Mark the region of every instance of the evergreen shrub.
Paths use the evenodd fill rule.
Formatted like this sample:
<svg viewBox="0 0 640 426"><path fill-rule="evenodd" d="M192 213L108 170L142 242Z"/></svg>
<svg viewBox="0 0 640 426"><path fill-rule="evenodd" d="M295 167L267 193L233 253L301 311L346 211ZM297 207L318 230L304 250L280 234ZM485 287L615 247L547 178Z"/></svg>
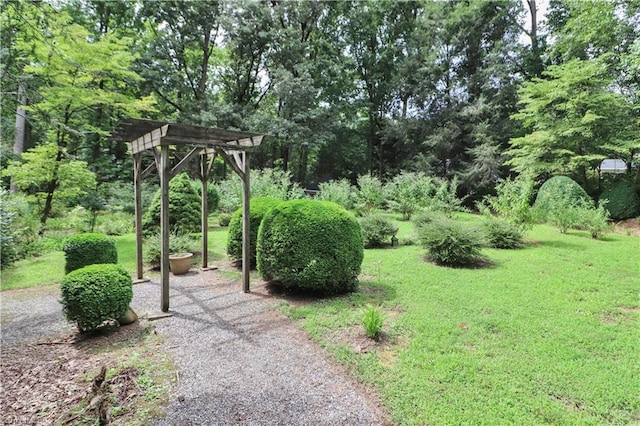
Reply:
<svg viewBox="0 0 640 426"><path fill-rule="evenodd" d="M485 243L482 233L475 227L471 225L459 222L453 219L440 214L434 214L429 221L422 221L423 224L417 228L418 235L423 247L427 249L427 257L436 263L441 265L458 266L473 265L481 260L480 252Z"/></svg>
<svg viewBox="0 0 640 426"><path fill-rule="evenodd" d="M66 238L63 244L63 250L65 254L65 274L75 270L91 264L117 264L117 250L115 240L101 233L83 233L73 235Z"/></svg>
<svg viewBox="0 0 640 426"><path fill-rule="evenodd" d="M389 220L385 217L379 214L373 214L360 218L359 221L362 231L365 248L381 247L386 244L390 244L393 236L398 232L398 228Z"/></svg>
<svg viewBox="0 0 640 426"><path fill-rule="evenodd" d="M354 202L355 196L354 189L347 179L342 179L319 183L320 192L318 196L320 200L333 202L340 205L348 210L352 210L354 207Z"/></svg>
<svg viewBox="0 0 640 426"><path fill-rule="evenodd" d="M215 185L207 184L207 206L209 214L217 210L220 197L218 190ZM194 189L198 194L201 198L202 188L202 183L198 180L192 180L191 183Z"/></svg>
<svg viewBox="0 0 640 426"><path fill-rule="evenodd" d="M523 232L515 225L505 219L499 218L487 218L484 223L484 231L487 243L489 247L501 249L512 249L522 247L524 244Z"/></svg>
<svg viewBox="0 0 640 426"><path fill-rule="evenodd" d="M200 231L201 223L201 199L199 194L192 184L190 179L186 173L181 173L174 177L169 183L169 223L170 229L174 232L182 234ZM149 208L145 213L142 221L143 231L146 236L160 232L161 193L159 189L155 194L153 199Z"/></svg>
<svg viewBox="0 0 640 426"><path fill-rule="evenodd" d="M278 282L284 289L330 294L352 291L357 288L357 280L364 254L364 246L360 225L354 216L335 203L308 199L287 201L274 206L264 217L258 233L257 254L257 266L260 273L266 280Z"/></svg>
<svg viewBox="0 0 640 426"><path fill-rule="evenodd" d="M250 201L250 243L251 265L255 265L256 259L256 246L259 227L264 215L272 208L282 201L271 197L258 197ZM239 208L232 216L229 225L227 240L227 252L230 258L242 261L242 242L243 238L242 221L242 208Z"/></svg>
<svg viewBox="0 0 640 426"><path fill-rule="evenodd" d="M61 285L63 311L66 318L71 321L75 321L80 331L93 330L109 320L116 320L126 313L133 296L131 275L122 266L111 264L93 264L71 272L63 278Z"/></svg>
<svg viewBox="0 0 640 426"><path fill-rule="evenodd" d="M593 202L583 188L576 182L570 178L565 176L556 176L546 180L539 190L534 205L536 212L536 216L542 221L547 221L549 217L555 214L561 214L568 206L587 205L593 206Z"/></svg>
<svg viewBox="0 0 640 426"><path fill-rule="evenodd" d="M600 197L600 202L606 201L605 208L608 212L611 219L618 220L626 219L636 217L640 215L640 198L630 182L623 180L619 180L604 190Z"/></svg>

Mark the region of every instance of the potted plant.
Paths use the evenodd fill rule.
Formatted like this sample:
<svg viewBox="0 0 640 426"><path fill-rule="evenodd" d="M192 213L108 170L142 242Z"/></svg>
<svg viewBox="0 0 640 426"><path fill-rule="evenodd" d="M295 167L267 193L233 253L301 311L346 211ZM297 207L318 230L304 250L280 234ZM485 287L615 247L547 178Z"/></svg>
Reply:
<svg viewBox="0 0 640 426"><path fill-rule="evenodd" d="M193 253L187 252L180 253L174 253L169 255L169 259L170 269L173 275L179 275L186 274L189 270L191 266L191 258L193 257Z"/></svg>

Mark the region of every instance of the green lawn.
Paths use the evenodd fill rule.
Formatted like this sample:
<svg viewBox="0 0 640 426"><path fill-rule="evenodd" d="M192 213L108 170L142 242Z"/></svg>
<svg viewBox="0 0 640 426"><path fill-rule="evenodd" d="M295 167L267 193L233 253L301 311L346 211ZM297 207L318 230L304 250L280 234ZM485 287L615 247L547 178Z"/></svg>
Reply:
<svg viewBox="0 0 640 426"><path fill-rule="evenodd" d="M395 424L427 424L631 424L640 422L640 335L639 330L640 238L607 233L602 240L592 240L585 231L563 234L548 226L536 226L528 235L530 243L521 250L485 250L493 265L478 269L443 268L424 261L424 249L416 245L366 251L360 290L353 294L301 305L285 304L284 311L364 381L377 388ZM64 259L60 251L21 263L2 273L2 289L57 283L63 277ZM383 328L387 338L366 351L360 350L365 332L360 322L363 308L369 304L380 305L388 317ZM133 273L135 269L134 235L117 237L119 262ZM223 257L227 229L215 228L209 233L212 262ZM398 222L400 242L415 240L411 223ZM477 220L470 214L463 220Z"/></svg>
<svg viewBox="0 0 640 426"><path fill-rule="evenodd" d="M521 250L485 250L493 266L480 269L455 269L436 266L424 261L424 250L418 246L403 246L393 249L367 250L363 267L364 278L359 293L286 310L318 341L328 348L363 380L376 386L396 424L627 424L640 421L640 379L638 310L640 238L608 234L603 241L592 240L586 232L574 232L564 235L549 227L538 226L527 236L534 241ZM369 303L379 304L389 315L384 328L389 338L376 349L361 354L345 336L365 335L360 323L362 308ZM410 224L400 223L400 240L412 231Z"/></svg>

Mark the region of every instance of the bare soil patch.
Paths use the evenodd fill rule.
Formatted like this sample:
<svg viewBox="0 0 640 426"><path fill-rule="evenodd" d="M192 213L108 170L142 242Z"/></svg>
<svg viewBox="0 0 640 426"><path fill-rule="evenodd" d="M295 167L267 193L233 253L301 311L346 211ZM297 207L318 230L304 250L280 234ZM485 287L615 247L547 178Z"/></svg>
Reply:
<svg viewBox="0 0 640 426"><path fill-rule="evenodd" d="M640 218L629 218L631 219L622 220L615 223L613 228L614 232L627 235L634 236L640 236Z"/></svg>

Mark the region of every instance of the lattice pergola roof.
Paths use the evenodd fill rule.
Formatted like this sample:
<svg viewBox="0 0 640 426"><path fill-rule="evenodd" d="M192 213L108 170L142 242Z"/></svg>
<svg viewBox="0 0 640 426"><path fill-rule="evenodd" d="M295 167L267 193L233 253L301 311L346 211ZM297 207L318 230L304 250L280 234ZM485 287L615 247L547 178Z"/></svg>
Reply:
<svg viewBox="0 0 640 426"><path fill-rule="evenodd" d="M166 145L183 146L191 148L211 148L216 147L228 150L243 151L260 145L265 135L261 134L204 127L158 121L135 119L129 119L120 125L112 137L116 140L128 142L132 153L133 154L149 150L157 146Z"/></svg>
<svg viewBox="0 0 640 426"><path fill-rule="evenodd" d="M142 179L156 169L160 178L161 202L161 278L162 282L161 307L163 312L169 311L169 190L169 181L193 160L198 162L198 175L202 184L202 194L207 194L207 181L214 160L217 154L241 177L243 184L243 259L242 278L244 291L249 292L249 268L250 262L249 239L250 228L249 215L250 185L249 152L261 144L266 135L157 121L136 119L130 119L120 124L112 136L114 140L127 142L134 159L134 179L135 195L137 278L142 280L142 214L141 185ZM207 269L207 196L202 196L202 255L203 269ZM151 154L155 161L142 170L142 158L143 154Z"/></svg>

